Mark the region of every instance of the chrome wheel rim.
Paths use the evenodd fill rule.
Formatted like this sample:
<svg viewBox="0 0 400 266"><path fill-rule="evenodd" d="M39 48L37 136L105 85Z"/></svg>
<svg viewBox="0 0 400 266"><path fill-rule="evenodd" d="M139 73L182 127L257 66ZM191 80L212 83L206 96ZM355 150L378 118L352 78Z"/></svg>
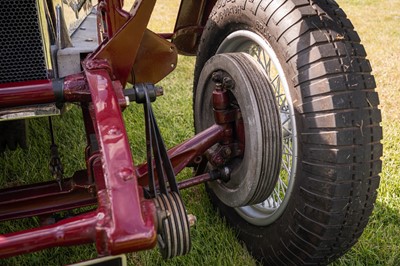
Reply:
<svg viewBox="0 0 400 266"><path fill-rule="evenodd" d="M253 32L245 30L240 30L232 33L226 37L217 50L217 54L221 53L244 52L249 54L264 68L265 73L274 89L275 96L280 110L281 122L283 137L283 142L282 163L279 178L272 193L264 202L254 205L234 208L240 216L250 223L259 226L265 226L272 223L281 216L290 199L296 174L298 147L298 143L297 130L295 120L294 109L287 80L281 64L276 54L271 46L265 39Z"/></svg>

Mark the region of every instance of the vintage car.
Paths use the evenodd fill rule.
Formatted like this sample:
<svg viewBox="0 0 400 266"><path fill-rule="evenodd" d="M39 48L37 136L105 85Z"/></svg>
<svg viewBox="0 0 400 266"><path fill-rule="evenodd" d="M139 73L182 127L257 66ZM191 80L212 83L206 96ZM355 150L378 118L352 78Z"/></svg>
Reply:
<svg viewBox="0 0 400 266"><path fill-rule="evenodd" d="M180 191L193 186L205 184L210 200L254 257L262 263L272 265L326 264L338 258L354 245L368 222L377 195L382 153L379 102L369 62L358 35L342 9L332 0L182 0L173 33L157 34L146 28L157 0L136 0L128 11L122 8L124 0L2 0L0 4L0 152L27 147L27 119L49 116L51 140L50 172L54 179L44 182L2 187L0 191L0 221L38 216L47 217L59 212L94 205L91 210L32 228L0 234L0 259L53 247L95 243L99 257L112 260L116 255L158 247L165 259L188 254L191 248L190 226L195 216L188 215ZM156 84L176 68L178 54L196 56L193 92L193 104L195 136L167 150L151 105L164 90ZM65 176L54 137L51 117L63 113L70 102L81 107L86 134L85 169L79 169L70 177ZM122 112L134 104L143 105L146 136L146 162L139 164L134 163L123 119ZM187 167L193 168L193 177L177 182L176 175Z"/></svg>

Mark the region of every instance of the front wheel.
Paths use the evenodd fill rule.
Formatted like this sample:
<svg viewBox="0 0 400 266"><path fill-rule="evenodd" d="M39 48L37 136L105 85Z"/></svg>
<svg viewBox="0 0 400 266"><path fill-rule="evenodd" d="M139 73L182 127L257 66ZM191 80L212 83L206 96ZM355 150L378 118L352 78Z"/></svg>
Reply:
<svg viewBox="0 0 400 266"><path fill-rule="evenodd" d="M194 115L196 132L200 132L212 124L212 109L210 101L210 86L204 80L216 54L234 54L245 53L250 55L267 80L265 90L271 91L275 99L274 105L265 101L254 93L260 88L247 88L248 97L238 94L234 95L242 112L244 121L261 121L253 126L245 127L246 147L243 157L231 161L233 177L236 183L247 179L246 172L257 182L245 197L258 199L257 204L245 204L245 198L238 204L230 204L233 199L243 197L243 190L239 190L236 198L231 189L221 189L221 183L209 183L207 187L211 200L255 257L266 264L286 264L329 263L341 255L354 245L366 226L376 198L381 164L382 146L380 142L382 135L378 96L374 90L375 83L365 51L350 21L334 1L320 1L311 4L307 1L240 1L217 1L203 34L196 63L194 94ZM267 126L272 124L272 128L279 129L280 145L271 145L272 135L264 134ZM273 164L270 158L279 155L279 170L274 172L273 168L264 168L266 164ZM226 72L233 71L221 63L219 69ZM265 155L278 147L281 152L273 152L272 157ZM243 71L250 65L244 58ZM253 96L258 100L256 105L249 101ZM277 113L277 118L271 121L271 112ZM272 187L263 184L274 182ZM230 76L237 77L237 73L230 73ZM245 112L249 108L254 111Z"/></svg>

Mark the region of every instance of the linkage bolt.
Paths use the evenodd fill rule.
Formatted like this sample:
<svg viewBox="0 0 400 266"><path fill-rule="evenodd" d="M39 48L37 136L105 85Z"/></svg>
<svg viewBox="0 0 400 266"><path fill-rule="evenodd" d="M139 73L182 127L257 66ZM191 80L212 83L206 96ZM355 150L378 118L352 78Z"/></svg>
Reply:
<svg viewBox="0 0 400 266"><path fill-rule="evenodd" d="M221 71L215 71L217 72L213 72L212 75L212 81L214 81L216 83L222 83L223 79L223 75Z"/></svg>
<svg viewBox="0 0 400 266"><path fill-rule="evenodd" d="M225 147L223 150L225 156L228 157L232 154L232 151L230 147Z"/></svg>
<svg viewBox="0 0 400 266"><path fill-rule="evenodd" d="M229 77L224 77L223 80L223 87L226 89L230 90L234 88L235 84L233 80Z"/></svg>

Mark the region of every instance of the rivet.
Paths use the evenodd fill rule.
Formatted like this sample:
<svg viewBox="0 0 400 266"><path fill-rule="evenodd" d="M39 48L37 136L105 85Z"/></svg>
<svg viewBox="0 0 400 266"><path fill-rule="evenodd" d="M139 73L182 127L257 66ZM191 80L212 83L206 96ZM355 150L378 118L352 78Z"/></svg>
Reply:
<svg viewBox="0 0 400 266"><path fill-rule="evenodd" d="M125 181L127 181L133 179L134 176L133 171L134 170L127 168L123 168L125 169L120 170L118 174L120 178L121 178Z"/></svg>

